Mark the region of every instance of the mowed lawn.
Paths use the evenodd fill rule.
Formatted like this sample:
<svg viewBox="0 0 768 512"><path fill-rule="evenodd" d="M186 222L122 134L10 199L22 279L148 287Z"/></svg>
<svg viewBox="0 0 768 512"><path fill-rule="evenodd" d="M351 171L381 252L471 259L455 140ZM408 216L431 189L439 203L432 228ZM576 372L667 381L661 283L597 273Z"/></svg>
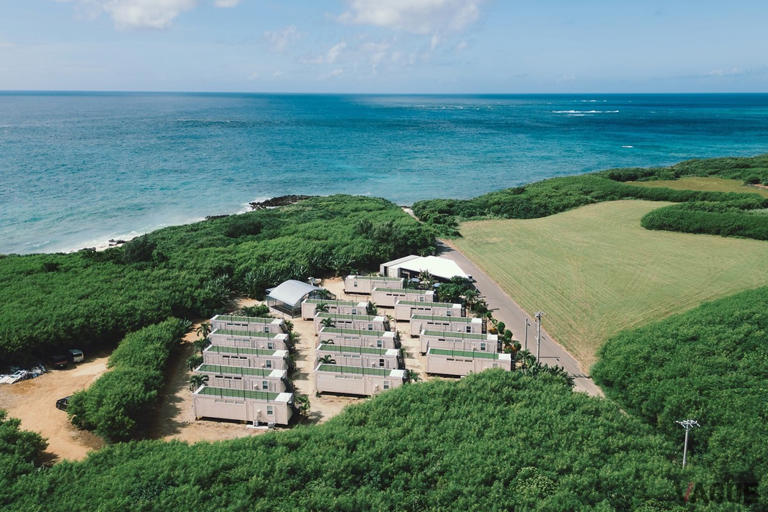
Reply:
<svg viewBox="0 0 768 512"><path fill-rule="evenodd" d="M626 200L591 205L541 219L472 221L461 224L462 238L454 240L455 245L499 283L505 291L530 313L539 310L546 312L543 324L552 337L562 344L588 369L594 362L596 350L610 336L624 329L639 326L694 307L701 303L746 289L768 284L768 242L647 230L641 227L640 220L647 212L671 203Z"/></svg>
<svg viewBox="0 0 768 512"><path fill-rule="evenodd" d="M764 197L768 197L768 189L744 184L740 180L726 179L714 177L683 177L676 180L659 180L640 182L630 182L631 185L655 188L668 188L682 190L711 191L723 192L752 193L760 194Z"/></svg>

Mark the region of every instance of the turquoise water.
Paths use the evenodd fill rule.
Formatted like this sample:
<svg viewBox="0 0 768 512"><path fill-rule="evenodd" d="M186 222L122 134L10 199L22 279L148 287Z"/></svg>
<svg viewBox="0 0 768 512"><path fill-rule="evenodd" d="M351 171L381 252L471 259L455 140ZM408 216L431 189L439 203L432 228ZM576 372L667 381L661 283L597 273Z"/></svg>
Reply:
<svg viewBox="0 0 768 512"><path fill-rule="evenodd" d="M192 221L209 215L244 211L249 201L291 193L317 194L346 193L381 196L402 204L433 197L467 197L544 178L612 167L669 164L687 158L732 155L752 155L768 151L768 95L396 96L215 94L61 93L8 93L0 93L0 253L53 251L100 245L110 238L125 238L163 226Z"/></svg>

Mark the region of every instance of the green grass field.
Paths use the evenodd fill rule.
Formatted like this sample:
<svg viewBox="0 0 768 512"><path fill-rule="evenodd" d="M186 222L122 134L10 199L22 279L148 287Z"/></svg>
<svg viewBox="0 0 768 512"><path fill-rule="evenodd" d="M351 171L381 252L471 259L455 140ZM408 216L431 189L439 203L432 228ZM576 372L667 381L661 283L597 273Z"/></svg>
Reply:
<svg viewBox="0 0 768 512"><path fill-rule="evenodd" d="M544 326L549 333L588 368L594 362L596 349L609 337L624 329L636 327L697 306L702 302L729 295L742 290L768 284L768 242L720 237L645 230L639 223L643 214L670 203L625 200L595 204L548 217L528 220L494 220L461 223L462 238L454 240L455 245L489 274L527 311L543 310L546 314Z"/></svg>
<svg viewBox="0 0 768 512"><path fill-rule="evenodd" d="M676 180L660 180L631 182L632 185L656 188L667 188L679 190L713 191L718 192L753 193L759 194L764 197L768 197L768 189L743 184L740 180L718 178L716 177L683 177Z"/></svg>

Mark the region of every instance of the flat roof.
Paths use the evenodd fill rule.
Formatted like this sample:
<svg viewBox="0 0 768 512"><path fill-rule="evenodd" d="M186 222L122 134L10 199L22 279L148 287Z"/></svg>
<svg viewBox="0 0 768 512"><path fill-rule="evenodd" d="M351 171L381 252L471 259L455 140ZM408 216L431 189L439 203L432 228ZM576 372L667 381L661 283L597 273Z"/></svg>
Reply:
<svg viewBox="0 0 768 512"><path fill-rule="evenodd" d="M307 298L305 302L313 304L318 304L323 303L331 305L348 305L355 306L362 303L359 301L351 301L335 300L313 299Z"/></svg>
<svg viewBox="0 0 768 512"><path fill-rule="evenodd" d="M395 335L390 331L375 331L371 330L349 329L340 328L332 327L323 327L319 333L326 333L347 334L358 335L387 337L386 334Z"/></svg>
<svg viewBox="0 0 768 512"><path fill-rule="evenodd" d="M429 302L409 301L399 300L396 304L410 305L414 305L430 307L440 307L459 308L462 306L459 304L448 303L436 302Z"/></svg>
<svg viewBox="0 0 768 512"><path fill-rule="evenodd" d="M424 290L413 288L383 288L377 287L372 291L380 291L398 293L408 293L421 294L425 294L433 290Z"/></svg>
<svg viewBox="0 0 768 512"><path fill-rule="evenodd" d="M331 344L322 343L317 347L317 351L337 352L381 355L379 356L390 355L398 355L398 349L392 349L368 347L353 347Z"/></svg>
<svg viewBox="0 0 768 512"><path fill-rule="evenodd" d="M279 319L272 317L255 317L232 315L215 315L211 320L233 321L238 322L257 323L262 324L271 323L277 321L283 321Z"/></svg>
<svg viewBox="0 0 768 512"><path fill-rule="evenodd" d="M260 355L278 357L285 357L286 351L282 350L266 350L250 348L228 347L215 345L211 345L204 350L218 353L239 354Z"/></svg>
<svg viewBox="0 0 768 512"><path fill-rule="evenodd" d="M393 370L389 369L373 368L351 366L344 366L332 364L320 364L317 369L317 371L325 371L339 373L345 373L367 375L386 376L390 376Z"/></svg>
<svg viewBox="0 0 768 512"><path fill-rule="evenodd" d="M244 398L268 401L274 401L283 393L269 392L253 390L244 390L227 388L211 387L205 386L198 390L195 394L204 395L208 395L226 397Z"/></svg>
<svg viewBox="0 0 768 512"><path fill-rule="evenodd" d="M481 319L477 317L464 317L444 316L422 315L412 315L411 319L425 320L429 320L451 322L463 322L468 323L472 322L476 320L481 322Z"/></svg>
<svg viewBox="0 0 768 512"><path fill-rule="evenodd" d="M455 277L468 278L468 275L461 269L457 263L452 260L443 257L433 256L427 256L425 257L410 257L404 258L383 264L387 267L394 269L404 269L413 272L427 272L436 277L449 280Z"/></svg>
<svg viewBox="0 0 768 512"><path fill-rule="evenodd" d="M323 312L320 312L316 314L318 317L327 318L351 319L368 320L372 320L383 317L379 316L365 315L359 315L343 314Z"/></svg>
<svg viewBox="0 0 768 512"><path fill-rule="evenodd" d="M489 338L487 334L442 331L426 330L421 334L431 336L449 338L471 339L485 341L497 341Z"/></svg>
<svg viewBox="0 0 768 512"><path fill-rule="evenodd" d="M371 280L392 281L402 281L404 278L384 276L374 275L349 275L348 278L358 279L365 280Z"/></svg>
<svg viewBox="0 0 768 512"><path fill-rule="evenodd" d="M217 365L204 363L194 370L198 372L217 373L231 375L245 375L265 377L271 377L273 372L279 372L275 377L281 376L287 373L283 370L267 369L233 366Z"/></svg>
<svg viewBox="0 0 768 512"><path fill-rule="evenodd" d="M428 356L430 353L440 355L457 356L470 358L499 359L500 354L491 352L475 351L467 351L453 350L429 348L428 351Z"/></svg>
<svg viewBox="0 0 768 512"><path fill-rule="evenodd" d="M219 335L238 336L250 337L269 338L274 338L282 335L270 332L257 331L232 329L215 329L209 334L213 335L215 334Z"/></svg>

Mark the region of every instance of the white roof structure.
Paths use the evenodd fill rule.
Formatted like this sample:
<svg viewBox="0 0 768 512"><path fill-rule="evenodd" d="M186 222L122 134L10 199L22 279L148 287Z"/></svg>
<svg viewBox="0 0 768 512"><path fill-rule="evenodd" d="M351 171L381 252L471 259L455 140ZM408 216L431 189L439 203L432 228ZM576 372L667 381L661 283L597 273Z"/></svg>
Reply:
<svg viewBox="0 0 768 512"><path fill-rule="evenodd" d="M387 269L388 275L392 275L399 272L400 269L418 273L425 271L438 278L449 280L455 277L468 278L469 276L453 261L446 258L431 256L422 257L420 256L412 255L382 264L382 267Z"/></svg>
<svg viewBox="0 0 768 512"><path fill-rule="evenodd" d="M285 304L292 307L297 307L306 297L309 293L323 289L304 282L295 280L287 280L276 287L268 291L267 297Z"/></svg>

